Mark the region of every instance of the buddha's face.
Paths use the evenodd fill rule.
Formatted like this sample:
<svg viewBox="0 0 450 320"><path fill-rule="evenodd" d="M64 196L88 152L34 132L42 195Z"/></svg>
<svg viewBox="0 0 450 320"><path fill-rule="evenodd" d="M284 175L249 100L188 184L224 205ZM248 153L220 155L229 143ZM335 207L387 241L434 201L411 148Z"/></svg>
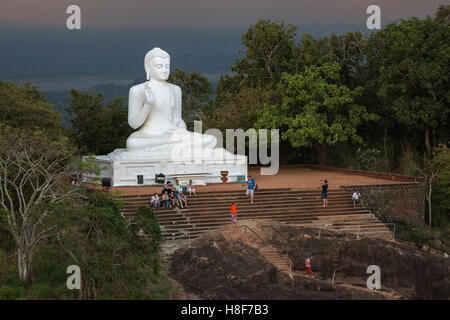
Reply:
<svg viewBox="0 0 450 320"><path fill-rule="evenodd" d="M150 64L149 72L150 78L161 81L165 81L168 79L170 72L170 58L166 58L156 57L154 58L153 58Z"/></svg>

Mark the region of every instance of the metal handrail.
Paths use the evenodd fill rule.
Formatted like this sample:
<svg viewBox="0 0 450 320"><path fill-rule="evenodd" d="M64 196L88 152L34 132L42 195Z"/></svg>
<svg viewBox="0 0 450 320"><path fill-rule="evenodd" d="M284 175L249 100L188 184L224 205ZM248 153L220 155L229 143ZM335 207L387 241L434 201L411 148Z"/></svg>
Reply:
<svg viewBox="0 0 450 320"><path fill-rule="evenodd" d="M245 230L248 229L254 233L263 243L265 242L255 231L246 225L242 226L239 226L239 228L245 228Z"/></svg>
<svg viewBox="0 0 450 320"><path fill-rule="evenodd" d="M289 240L285 238L287 237L284 236L277 230L271 225L270 224L271 229L272 229L277 232L280 236L286 240Z"/></svg>
<svg viewBox="0 0 450 320"><path fill-rule="evenodd" d="M289 240L277 230L272 226L270 226L273 230L277 232L285 241L286 239L286 244L287 248L286 253L286 258L288 259L289 263L289 276L293 282L292 267L292 260L289 256ZM244 230L248 229L254 233L264 244L266 242L252 229L246 225L243 226L239 226L240 228L242 227L246 229Z"/></svg>
<svg viewBox="0 0 450 320"><path fill-rule="evenodd" d="M279 234L281 238L283 238L286 242L286 254L288 257L289 251L289 239L288 239L277 230L271 225L270 224L271 229L272 229Z"/></svg>
<svg viewBox="0 0 450 320"><path fill-rule="evenodd" d="M360 226L363 225L370 225L375 223L373 222L328 222L330 223L322 222L314 222L310 224L301 224L303 225L297 224L291 224L294 226L305 226L310 225L319 227L319 239L321 236L321 229L335 225L357 225L358 227L357 237L359 240L360 234ZM395 240L395 234L396 224L394 223L389 223L379 222L382 223L389 228L389 226L393 226L393 236L392 240Z"/></svg>

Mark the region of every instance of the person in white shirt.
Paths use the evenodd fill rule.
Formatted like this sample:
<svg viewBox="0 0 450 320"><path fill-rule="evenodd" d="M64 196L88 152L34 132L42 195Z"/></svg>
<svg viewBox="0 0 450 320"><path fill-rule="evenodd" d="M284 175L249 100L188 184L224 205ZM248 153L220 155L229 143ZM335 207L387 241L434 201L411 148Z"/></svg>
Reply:
<svg viewBox="0 0 450 320"><path fill-rule="evenodd" d="M160 202L159 197L157 193L155 193L152 197L151 201L151 205L155 208L159 208L160 206Z"/></svg>
<svg viewBox="0 0 450 320"><path fill-rule="evenodd" d="M359 191L360 190L356 190L353 194L352 197L353 204L355 209L356 207L356 203L360 203L362 207L364 205L363 202L361 195Z"/></svg>
<svg viewBox="0 0 450 320"><path fill-rule="evenodd" d="M189 183L186 185L187 189L187 190L189 193L190 198L191 197L193 193L195 198L196 197L197 197L195 189L193 186L192 180L189 180Z"/></svg>

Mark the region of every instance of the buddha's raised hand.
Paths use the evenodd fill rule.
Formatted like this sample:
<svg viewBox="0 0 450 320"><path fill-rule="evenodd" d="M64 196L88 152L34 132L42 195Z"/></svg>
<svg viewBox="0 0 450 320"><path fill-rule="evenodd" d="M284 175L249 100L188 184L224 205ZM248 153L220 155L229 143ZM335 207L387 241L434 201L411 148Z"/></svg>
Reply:
<svg viewBox="0 0 450 320"><path fill-rule="evenodd" d="M146 104L151 105L153 104L154 100L152 90L149 86L149 83L148 80L145 86L144 92L145 96L145 100Z"/></svg>

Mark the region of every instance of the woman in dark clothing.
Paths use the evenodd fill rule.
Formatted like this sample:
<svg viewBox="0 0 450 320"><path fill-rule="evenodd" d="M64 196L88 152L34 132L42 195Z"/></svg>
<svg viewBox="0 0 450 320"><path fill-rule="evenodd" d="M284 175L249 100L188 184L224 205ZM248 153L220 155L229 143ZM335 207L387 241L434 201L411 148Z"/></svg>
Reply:
<svg viewBox="0 0 450 320"><path fill-rule="evenodd" d="M321 180L322 195L323 203L323 207L326 207L328 204L327 194L328 188L328 181L326 180Z"/></svg>

